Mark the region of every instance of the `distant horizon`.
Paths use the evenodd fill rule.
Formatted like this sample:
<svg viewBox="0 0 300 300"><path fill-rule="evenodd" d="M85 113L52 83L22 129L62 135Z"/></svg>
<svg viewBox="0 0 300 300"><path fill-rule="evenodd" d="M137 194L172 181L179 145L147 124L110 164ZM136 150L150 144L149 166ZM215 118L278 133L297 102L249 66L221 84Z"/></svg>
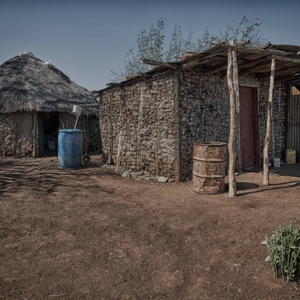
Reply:
<svg viewBox="0 0 300 300"><path fill-rule="evenodd" d="M209 2L189 0L184 2L176 0L171 2L164 0L155 0L150 3L133 0L127 0L125 7L123 2L117 1L110 3L93 0L76 0L72 1L64 0L47 0L43 1L33 0L2 0L0 14L0 33L1 39L0 64L27 50L43 61L51 60L51 64L68 76L72 81L90 91L103 89L113 78L112 70L118 74L123 68L125 55L131 48L135 48L137 36L142 29L148 30L152 24L156 24L159 18L163 15L165 23L165 35L170 37L175 25L180 26L184 36L188 35L189 25L195 37L203 35L206 29L212 34L217 34L229 25L236 27L244 15L252 22L257 18L263 23L259 28L262 35L274 44L300 45L300 36L296 34L300 24L298 13L300 6L300 1L291 0L283 1L262 0L242 3L236 0L223 1L213 0Z"/></svg>

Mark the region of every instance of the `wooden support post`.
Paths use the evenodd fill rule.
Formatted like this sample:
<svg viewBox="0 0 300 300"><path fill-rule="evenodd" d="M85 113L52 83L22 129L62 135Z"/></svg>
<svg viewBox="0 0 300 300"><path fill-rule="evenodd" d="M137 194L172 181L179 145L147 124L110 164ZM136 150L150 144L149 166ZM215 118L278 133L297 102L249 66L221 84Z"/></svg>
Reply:
<svg viewBox="0 0 300 300"><path fill-rule="evenodd" d="M229 197L233 197L236 196L236 189L235 166L236 157L235 150L235 115L236 111L235 104L235 93L233 81L233 55L232 50L228 50L228 60L227 77L230 99L230 134L228 146L229 158L228 180L229 182Z"/></svg>
<svg viewBox="0 0 300 300"><path fill-rule="evenodd" d="M180 73L176 72L174 77L174 81L175 89L174 87L175 92L174 103L175 126L175 182L178 183L181 181L181 148L180 127L180 114L179 116L180 110Z"/></svg>
<svg viewBox="0 0 300 300"><path fill-rule="evenodd" d="M34 158L38 157L38 143L37 120L37 113L35 110L32 114L33 129L32 130L32 157Z"/></svg>
<svg viewBox="0 0 300 300"><path fill-rule="evenodd" d="M114 134L113 117L113 96L111 96L109 100L110 100L110 105L108 118L109 122L110 132L110 139L108 155L108 159L107 163L108 165L112 165L113 163L113 152L114 138Z"/></svg>
<svg viewBox="0 0 300 300"><path fill-rule="evenodd" d="M271 138L271 126L272 112L273 94L274 88L275 68L275 59L276 58L272 57L271 68L270 83L269 92L269 96L267 112L266 136L265 138L263 154L264 159L263 162L263 185L269 185L269 146Z"/></svg>
<svg viewBox="0 0 300 300"><path fill-rule="evenodd" d="M239 89L239 76L237 60L237 55L236 51L232 51L232 75L234 91L235 107L236 112L235 117L236 130L235 133L235 144L236 158L235 165L236 163L235 169L241 172L242 170L241 148L240 127L240 110ZM233 45L234 45L234 42L229 42Z"/></svg>
<svg viewBox="0 0 300 300"><path fill-rule="evenodd" d="M88 154L87 151L87 144L86 129L86 116L84 115L82 115L83 131L83 139L84 151L85 153L83 154L87 155Z"/></svg>

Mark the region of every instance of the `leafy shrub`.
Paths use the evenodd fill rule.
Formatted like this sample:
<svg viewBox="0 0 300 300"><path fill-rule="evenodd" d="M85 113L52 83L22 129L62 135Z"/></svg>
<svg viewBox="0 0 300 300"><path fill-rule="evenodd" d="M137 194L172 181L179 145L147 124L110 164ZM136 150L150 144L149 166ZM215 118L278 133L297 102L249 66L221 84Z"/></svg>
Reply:
<svg viewBox="0 0 300 300"><path fill-rule="evenodd" d="M266 239L262 244L266 245L268 250L269 254L266 259L266 261L270 262L272 266L275 273L275 277L277 278L281 276L287 279L288 281L300 275L300 225L298 228L294 228L291 222L288 226L279 226L276 232L270 238L266 237Z"/></svg>

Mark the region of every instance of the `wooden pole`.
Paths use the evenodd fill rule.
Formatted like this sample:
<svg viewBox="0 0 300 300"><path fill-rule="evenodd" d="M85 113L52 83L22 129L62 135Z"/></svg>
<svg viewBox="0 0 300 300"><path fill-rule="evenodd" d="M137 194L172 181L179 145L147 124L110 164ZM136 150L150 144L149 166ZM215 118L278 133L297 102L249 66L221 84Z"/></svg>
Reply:
<svg viewBox="0 0 300 300"><path fill-rule="evenodd" d="M235 105L235 93L233 81L233 55L232 50L228 50L228 60L227 77L230 99L230 134L228 146L229 158L228 180L229 182L229 197L233 197L236 196L236 189L235 166L235 162L236 158L235 151L235 114L236 110Z"/></svg>
<svg viewBox="0 0 300 300"><path fill-rule="evenodd" d="M180 145L181 147L180 128L180 73L176 72L174 78L174 84L175 86L174 91L175 89L174 104L175 124L175 182L178 183L181 181L181 150Z"/></svg>
<svg viewBox="0 0 300 300"><path fill-rule="evenodd" d="M237 55L236 51L232 51L232 75L234 92L235 106L236 113L235 116L235 125L236 123L235 132L235 149L236 153L235 158L236 158L235 163L235 169L241 172L242 170L241 148L240 127L240 111L239 90L239 76L237 59ZM234 41L231 42L231 44L234 45Z"/></svg>
<svg viewBox="0 0 300 300"><path fill-rule="evenodd" d="M263 185L269 185L269 146L271 138L271 126L272 112L273 94L274 88L275 68L275 59L276 58L272 57L271 66L270 84L269 91L269 96L267 112L266 136L265 138L263 154L264 159L263 164Z"/></svg>

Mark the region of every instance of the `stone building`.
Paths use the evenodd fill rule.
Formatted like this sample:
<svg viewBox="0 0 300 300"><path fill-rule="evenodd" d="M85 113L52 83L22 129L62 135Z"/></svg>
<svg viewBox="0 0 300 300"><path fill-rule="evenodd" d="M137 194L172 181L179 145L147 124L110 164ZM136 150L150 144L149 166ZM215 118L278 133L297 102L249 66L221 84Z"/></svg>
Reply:
<svg viewBox="0 0 300 300"><path fill-rule="evenodd" d="M96 101L86 89L77 85L73 82L64 74L48 62L44 62L37 58L31 52L25 52L7 61L0 66L0 156L12 155L16 156L31 155L35 157L44 155L44 150L48 150L48 142L55 143L57 148L58 129L73 128L75 123L76 117L72 113L73 105L92 104L97 104ZM86 124L91 124L95 119L98 123L98 109L90 110L86 109L82 111L85 118Z"/></svg>
<svg viewBox="0 0 300 300"><path fill-rule="evenodd" d="M195 143L215 141L228 143L230 114L228 85L226 77L228 48L222 43L201 53L195 53L184 56L180 62L165 63L145 60L145 63L157 66L150 71L132 78L125 78L122 82L112 84L97 93L100 98L100 122L103 150L109 162L133 172L144 171L156 176L167 176L180 181L192 177L193 163L193 147ZM236 165L238 169L261 165L264 141L266 133L266 123L270 76L270 54L288 58L291 62L279 60L277 64L278 71L276 72L273 103L272 138L270 145L270 157L283 157L286 144L285 128L287 104L287 99L294 74L300 71L300 63L292 62L300 48L296 46L275 45L267 44L260 48L248 47L240 47L237 54L240 108L236 121Z"/></svg>

